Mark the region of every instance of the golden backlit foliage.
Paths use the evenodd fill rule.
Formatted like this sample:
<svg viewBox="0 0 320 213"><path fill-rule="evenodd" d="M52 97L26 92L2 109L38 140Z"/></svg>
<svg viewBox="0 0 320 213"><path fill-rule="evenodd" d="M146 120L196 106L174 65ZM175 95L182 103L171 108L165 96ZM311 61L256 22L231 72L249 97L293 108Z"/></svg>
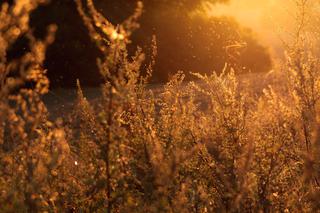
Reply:
<svg viewBox="0 0 320 213"><path fill-rule="evenodd" d="M153 41L150 66L142 66L145 57L139 47L133 56L128 55L127 47L132 33L139 26L138 21L143 5L139 3L134 14L119 26L114 26L96 10L92 1L77 0L78 9L92 39L98 46L102 54L97 63L105 82L101 86L102 96L95 105L86 99L78 82L78 99L73 112L53 122L48 119L46 108L40 97L48 91L48 81L42 66L46 47L54 40L55 26L49 26L47 38L43 41L36 40L27 24L20 26L20 17L28 17L31 12L41 1L17 1L11 6L3 3L0 18L1 61L0 114L0 204L2 212L317 212L320 206L319 167L319 120L320 66L318 56L313 54L302 27L298 26L294 42L287 43L286 62L268 76L275 79L261 92L244 85L237 77L233 68L227 64L221 74L213 73L209 75L191 74L199 80L185 84L183 71L176 73L166 85L153 89L148 85L157 51L155 37ZM30 40L30 51L17 60L7 62L6 53L18 37L17 32ZM298 0L301 21L307 17L305 10L307 0ZM19 69L19 76L9 78L9 73ZM31 88L23 88L24 82L34 82ZM281 80L281 84L275 84L276 80Z"/></svg>

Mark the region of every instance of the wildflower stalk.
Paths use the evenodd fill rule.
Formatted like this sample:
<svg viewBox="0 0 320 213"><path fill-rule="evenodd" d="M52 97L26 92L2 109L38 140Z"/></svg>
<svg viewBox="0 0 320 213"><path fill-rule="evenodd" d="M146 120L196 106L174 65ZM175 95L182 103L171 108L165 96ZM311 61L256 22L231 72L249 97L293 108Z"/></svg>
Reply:
<svg viewBox="0 0 320 213"><path fill-rule="evenodd" d="M113 100L112 87L113 86L109 85L109 90L108 88L109 94L108 115L108 119L107 138L106 149L105 158L106 168L107 186L107 199L108 203L107 212L110 213L111 213L112 209L111 187L111 180L110 163L110 159L109 161L110 155L110 145L112 141L112 137L111 132L112 125L113 107Z"/></svg>

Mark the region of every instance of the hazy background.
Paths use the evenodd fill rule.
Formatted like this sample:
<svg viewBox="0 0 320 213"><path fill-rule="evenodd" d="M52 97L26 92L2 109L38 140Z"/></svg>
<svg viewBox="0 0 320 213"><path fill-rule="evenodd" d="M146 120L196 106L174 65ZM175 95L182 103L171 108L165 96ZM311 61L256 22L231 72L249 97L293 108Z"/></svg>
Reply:
<svg viewBox="0 0 320 213"><path fill-rule="evenodd" d="M292 2L289 0L266 0L262 1L252 0L232 0L228 3L223 5L216 5L211 8L209 14L213 16L228 16L233 17L240 23L244 26L251 28L262 43L271 47L272 54L277 55L281 55L281 48L282 46L280 36L282 36L285 30L288 26L288 24L292 24L293 20L292 13L290 16L290 11L293 12L290 8L293 9L293 5L289 4Z"/></svg>
<svg viewBox="0 0 320 213"><path fill-rule="evenodd" d="M225 4L219 4L212 6L208 12L209 16L227 16L232 17L243 26L251 28L254 32L259 40L264 44L270 47L270 51L274 57L281 57L283 54L283 46L281 40L290 38L290 34L296 25L296 21L297 9L294 0L231 0ZM310 14L319 14L320 10L320 0L309 0L309 6L311 6L307 12ZM309 22L310 30L319 32L319 19L314 16L312 20L308 20Z"/></svg>
<svg viewBox="0 0 320 213"><path fill-rule="evenodd" d="M147 57L145 67L150 57L152 36L156 35L158 52L151 83L164 83L175 73L179 70L185 71L188 79L192 80L192 75L188 75L191 72L207 73L218 72L222 70L226 63L235 68L237 74L253 72L265 73L273 69L274 61L283 57L284 50L281 39L286 41L290 40L290 32L294 32L293 28L296 24L296 13L295 0L142 0L144 4L144 11L139 21L141 27L133 34L129 48L129 53L134 54L137 46L142 47ZM31 26L36 36L42 38L46 35L48 24L56 24L58 28L55 42L48 48L44 65L47 70L52 87L75 87L76 78L80 80L83 85L95 87L102 82L96 63L96 59L102 56L98 49L89 37L88 32L79 15L74 0L52 0L49 4L45 4L34 11L31 17ZM138 0L93 0L95 6L100 13L106 17L115 25L120 24L133 13ZM27 50L28 46L22 35L20 40L8 53L9 60L13 60ZM320 0L309 0L311 8L310 13L319 14L320 10ZM320 19L310 19L309 30L319 32ZM202 6L211 4L207 8Z"/></svg>
<svg viewBox="0 0 320 213"><path fill-rule="evenodd" d="M214 71L220 72L226 63L235 68L236 73L259 72L267 72L273 68L268 46L262 43L252 28L251 23L246 26L233 18L234 3L230 2L230 6L217 7L221 16L225 13L226 17L218 17L214 15L213 10L206 12L201 6L209 1L212 5L225 4L229 0L142 0L144 4L144 11L139 21L141 26L132 36L132 42L129 48L129 53L134 54L137 46L142 47L147 57L145 65L147 66L150 55L151 36L156 35L158 52L151 83L164 83L175 73L180 70L184 71L187 75L187 79L193 79L189 72L210 73ZM95 87L101 83L101 77L96 66L96 58L102 55L91 40L81 18L77 12L74 0L54 0L49 4L39 7L33 14L31 18L31 25L37 37L43 37L49 24L55 23L58 27L55 41L48 49L45 64L52 87L74 87L77 78L83 85ZM93 0L94 4L98 11L106 17L115 25L119 24L133 13L138 0ZM24 46L18 45L18 50L12 50L16 53ZM248 10L244 5L238 10ZM11 54L13 59L16 54ZM249 13L255 16L259 14Z"/></svg>

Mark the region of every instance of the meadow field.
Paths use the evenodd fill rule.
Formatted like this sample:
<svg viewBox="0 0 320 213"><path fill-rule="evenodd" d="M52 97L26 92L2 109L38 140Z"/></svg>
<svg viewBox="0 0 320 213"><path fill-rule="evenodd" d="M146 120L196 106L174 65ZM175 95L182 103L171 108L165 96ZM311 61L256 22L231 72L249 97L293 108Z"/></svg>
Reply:
<svg viewBox="0 0 320 213"><path fill-rule="evenodd" d="M104 83L96 87L83 87L79 79L73 88L51 89L44 64L47 48L55 42L55 34L59 26L48 25L46 36L41 39L37 38L29 24L30 14L44 1L40 0L18 0L11 3L5 1L0 8L0 212L158 212L202 212L320 212L320 78L319 33L314 26L320 16L313 9L320 4L318 0L294 0L293 22L296 26L288 38L282 41L284 59L273 59L274 63L271 71L239 73L239 68L226 61L223 69L209 73L177 71L168 82L155 84L151 80L157 57L157 37L150 38L150 50L146 53L138 46L133 56L128 49L132 36L139 26L144 4L138 0L134 13L119 25L112 24L106 15L101 14L93 0L76 0L77 10L89 36L101 53L96 62ZM29 49L16 60L8 57L11 48L21 36L27 38Z"/></svg>

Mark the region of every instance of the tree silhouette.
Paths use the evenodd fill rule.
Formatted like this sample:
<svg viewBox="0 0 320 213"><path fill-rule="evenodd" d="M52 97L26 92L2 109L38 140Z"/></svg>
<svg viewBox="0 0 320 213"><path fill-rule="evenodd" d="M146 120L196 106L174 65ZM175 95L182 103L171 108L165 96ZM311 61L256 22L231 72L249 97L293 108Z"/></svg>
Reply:
<svg viewBox="0 0 320 213"><path fill-rule="evenodd" d="M267 71L271 65L269 56L265 48L258 44L251 33L241 28L235 21L225 18L206 18L200 15L190 14L200 8L202 3L221 3L227 1L221 0L212 0L208 1L202 0L144 0L144 12L140 21L140 28L133 34L131 47L129 49L133 54L137 45L142 47L147 54L151 43L152 34L157 36L158 54L153 78L153 82L165 82L169 76L179 70L187 72L194 71L204 73L222 69L225 62L231 63L238 67L245 67L253 71ZM96 86L102 81L97 69L96 62L99 52L91 41L79 15L73 0L55 0L34 12L31 23L39 37L45 33L45 26L51 23L56 23L59 28L57 34L56 42L48 49L47 58L45 63L52 86L75 86L75 82L78 77L83 85ZM125 0L94 0L95 7L114 24L120 23L131 14L135 7L137 1ZM233 55L235 50L226 50L227 46L237 43L247 43L241 55ZM260 58L252 62L252 56ZM232 57L239 58L232 62Z"/></svg>

